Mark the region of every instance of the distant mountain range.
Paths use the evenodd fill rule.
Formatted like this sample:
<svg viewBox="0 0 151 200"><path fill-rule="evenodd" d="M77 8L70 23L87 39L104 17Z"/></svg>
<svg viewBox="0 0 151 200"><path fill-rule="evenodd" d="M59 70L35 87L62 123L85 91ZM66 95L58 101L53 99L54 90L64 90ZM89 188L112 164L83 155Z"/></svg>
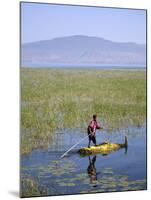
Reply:
<svg viewBox="0 0 151 200"><path fill-rule="evenodd" d="M100 65L125 65L145 66L146 60L146 44L126 43L122 43L110 41L102 38L96 37L92 37L80 35L71 36L56 38L50 40L46 40L34 42L30 43L22 44L21 49L21 62L23 67L41 66L54 66L61 65L66 66L87 65L91 66Z"/></svg>

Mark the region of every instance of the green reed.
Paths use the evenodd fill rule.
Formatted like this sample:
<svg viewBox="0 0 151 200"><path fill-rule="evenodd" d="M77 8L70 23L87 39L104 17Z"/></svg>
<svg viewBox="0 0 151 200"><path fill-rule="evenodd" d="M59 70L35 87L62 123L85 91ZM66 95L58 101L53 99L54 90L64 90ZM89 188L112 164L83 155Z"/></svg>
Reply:
<svg viewBox="0 0 151 200"><path fill-rule="evenodd" d="M126 127L130 125L137 126L141 126L146 120L146 70L102 70L80 69L28 69L22 68L21 71L21 153L29 153L35 148L43 147L47 146L48 140L51 140L51 137L55 130L69 128L80 128L85 130L89 121L94 113L98 113L98 120L106 127L115 128Z"/></svg>

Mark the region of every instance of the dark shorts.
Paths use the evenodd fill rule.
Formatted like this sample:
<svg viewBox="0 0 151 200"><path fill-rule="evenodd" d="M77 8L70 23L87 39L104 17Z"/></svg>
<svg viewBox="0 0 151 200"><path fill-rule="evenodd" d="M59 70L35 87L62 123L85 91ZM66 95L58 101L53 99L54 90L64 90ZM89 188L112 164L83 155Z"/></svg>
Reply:
<svg viewBox="0 0 151 200"><path fill-rule="evenodd" d="M89 135L89 141L93 140L92 141L95 145L96 143L96 136L94 134L93 136Z"/></svg>

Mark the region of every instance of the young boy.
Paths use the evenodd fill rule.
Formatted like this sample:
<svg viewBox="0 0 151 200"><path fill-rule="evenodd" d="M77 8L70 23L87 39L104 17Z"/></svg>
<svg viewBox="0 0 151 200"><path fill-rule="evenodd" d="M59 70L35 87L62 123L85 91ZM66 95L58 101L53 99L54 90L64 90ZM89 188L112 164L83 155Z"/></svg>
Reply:
<svg viewBox="0 0 151 200"><path fill-rule="evenodd" d="M97 119L97 115L93 115L93 119L88 126L87 130L88 136L89 134L89 139L88 148L90 148L90 147L91 139L92 141L96 147L96 129L101 129L102 127L98 124Z"/></svg>

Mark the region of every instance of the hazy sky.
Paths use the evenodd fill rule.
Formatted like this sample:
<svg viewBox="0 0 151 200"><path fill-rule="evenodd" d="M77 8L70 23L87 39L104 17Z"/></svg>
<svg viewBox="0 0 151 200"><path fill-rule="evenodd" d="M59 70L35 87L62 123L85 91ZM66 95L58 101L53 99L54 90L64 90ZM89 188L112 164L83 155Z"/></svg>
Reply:
<svg viewBox="0 0 151 200"><path fill-rule="evenodd" d="M67 36L74 35L81 35L96 36L105 38L113 41L124 42L132 42L141 43L141 44L146 42L146 12L143 10L117 9L109 8L103 8L75 6L45 4L27 3L21 3L21 31L22 43L32 42L34 41L50 39L57 37Z"/></svg>

